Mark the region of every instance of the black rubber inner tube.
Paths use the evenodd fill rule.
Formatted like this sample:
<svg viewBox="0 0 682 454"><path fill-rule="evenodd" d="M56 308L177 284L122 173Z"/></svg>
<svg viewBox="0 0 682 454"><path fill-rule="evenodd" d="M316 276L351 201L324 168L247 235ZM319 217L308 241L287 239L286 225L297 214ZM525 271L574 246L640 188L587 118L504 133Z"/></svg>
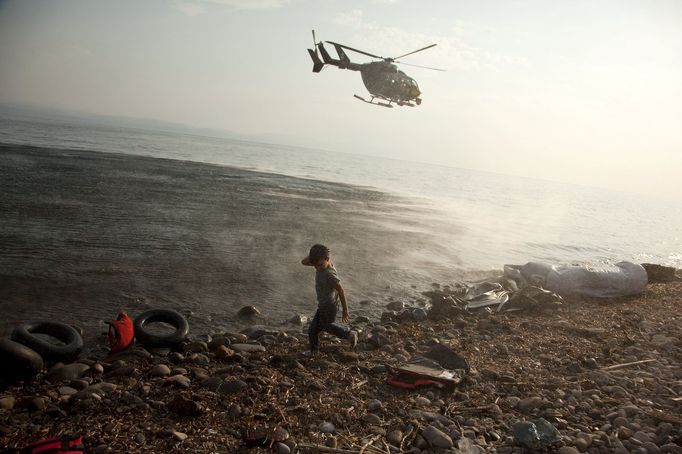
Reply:
<svg viewBox="0 0 682 454"><path fill-rule="evenodd" d="M24 345L6 338L0 338L0 364L2 364L2 377L0 381L5 380L9 382L32 377L37 374L43 369L44 363L40 355L35 351Z"/></svg>
<svg viewBox="0 0 682 454"><path fill-rule="evenodd" d="M145 312L136 317L134 323L135 336L137 341L144 345L155 347L167 347L176 345L182 342L187 336L189 332L189 325L185 317L176 311L168 309L153 309ZM145 326L156 322L163 322L171 325L175 328L174 332L167 334L156 334L149 331Z"/></svg>
<svg viewBox="0 0 682 454"><path fill-rule="evenodd" d="M18 326L13 330L12 339L34 350L47 362L71 362L77 359L83 348L83 341L81 336L76 329L69 325L64 323L51 321L36 321L23 324ZM57 345L34 335L41 334L52 336L65 344L63 345Z"/></svg>

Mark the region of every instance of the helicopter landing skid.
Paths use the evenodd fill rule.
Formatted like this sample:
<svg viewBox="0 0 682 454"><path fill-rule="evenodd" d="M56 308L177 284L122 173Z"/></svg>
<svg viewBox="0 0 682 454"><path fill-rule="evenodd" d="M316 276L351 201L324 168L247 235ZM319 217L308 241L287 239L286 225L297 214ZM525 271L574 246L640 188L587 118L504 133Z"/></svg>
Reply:
<svg viewBox="0 0 682 454"><path fill-rule="evenodd" d="M368 101L362 97L358 95L354 94L354 97L366 103L385 107L390 108L394 108L392 107L394 106L389 103L375 102L374 101L375 98L373 97Z"/></svg>

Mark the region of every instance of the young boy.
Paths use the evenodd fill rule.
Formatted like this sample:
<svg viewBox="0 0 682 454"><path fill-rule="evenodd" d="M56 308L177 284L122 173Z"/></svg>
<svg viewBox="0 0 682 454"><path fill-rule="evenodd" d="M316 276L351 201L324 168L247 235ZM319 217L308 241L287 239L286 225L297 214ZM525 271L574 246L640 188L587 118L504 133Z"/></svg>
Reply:
<svg viewBox="0 0 682 454"><path fill-rule="evenodd" d="M346 297L336 270L331 262L330 250L322 244L316 244L311 247L308 256L301 261L303 265L316 267L315 285L318 303L318 308L309 328L310 351L303 352L305 356L312 356L319 348L319 331L326 331L340 338L349 340L351 347L356 347L358 336L357 332L334 323L337 313L339 299L342 307L342 321L346 324L349 320L349 315Z"/></svg>

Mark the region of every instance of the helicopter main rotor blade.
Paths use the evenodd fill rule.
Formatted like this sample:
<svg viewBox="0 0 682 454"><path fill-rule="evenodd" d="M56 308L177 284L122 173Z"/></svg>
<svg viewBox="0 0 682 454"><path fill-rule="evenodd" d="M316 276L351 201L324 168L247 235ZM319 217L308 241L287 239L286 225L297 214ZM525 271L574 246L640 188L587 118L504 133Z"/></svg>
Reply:
<svg viewBox="0 0 682 454"><path fill-rule="evenodd" d="M420 52L427 49L431 48L437 45L438 44L433 44L422 48L405 54L397 57L395 57L391 60L396 60L403 57L414 54L415 53Z"/></svg>
<svg viewBox="0 0 682 454"><path fill-rule="evenodd" d="M428 69L433 70L445 72L446 71L445 69L429 67L413 64L396 61L393 62L398 64L416 67L424 69Z"/></svg>
<svg viewBox="0 0 682 454"><path fill-rule="evenodd" d="M352 51L368 56L375 58L384 59L386 58L376 55L363 51L344 45L329 41L325 41L331 44Z"/></svg>

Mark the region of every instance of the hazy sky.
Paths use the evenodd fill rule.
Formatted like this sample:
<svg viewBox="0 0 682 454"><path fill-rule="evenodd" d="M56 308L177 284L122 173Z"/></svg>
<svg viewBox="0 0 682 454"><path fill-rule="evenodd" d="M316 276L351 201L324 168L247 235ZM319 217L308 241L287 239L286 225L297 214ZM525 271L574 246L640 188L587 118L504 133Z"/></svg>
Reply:
<svg viewBox="0 0 682 454"><path fill-rule="evenodd" d="M312 146L363 154L370 154L642 192L681 194L682 183L682 0L579 0L563 1L499 0L495 1L339 0L134 0L99 1L93 0L0 0L0 102L24 103L85 112L160 119L200 127L219 128L241 133L274 133L309 138ZM410 63L446 68L446 73L405 66L401 69L418 81L424 98L421 107L389 109L367 105L353 98L353 94L366 95L360 74L331 67L315 75L306 48L312 46L311 28L319 37L385 56L396 56L435 42L439 46L403 60ZM349 54L356 62L370 61L366 56Z"/></svg>

